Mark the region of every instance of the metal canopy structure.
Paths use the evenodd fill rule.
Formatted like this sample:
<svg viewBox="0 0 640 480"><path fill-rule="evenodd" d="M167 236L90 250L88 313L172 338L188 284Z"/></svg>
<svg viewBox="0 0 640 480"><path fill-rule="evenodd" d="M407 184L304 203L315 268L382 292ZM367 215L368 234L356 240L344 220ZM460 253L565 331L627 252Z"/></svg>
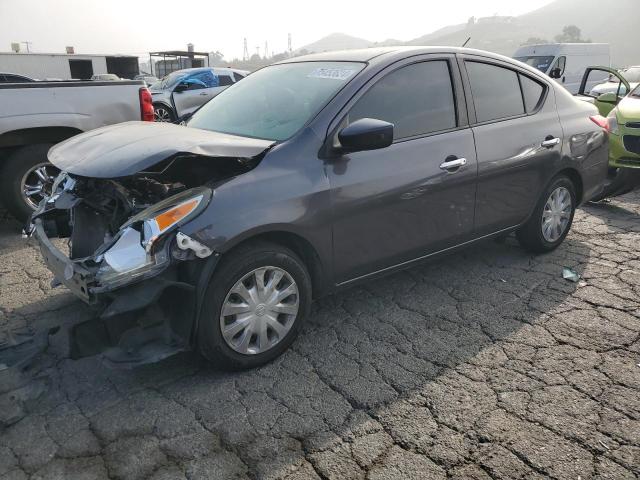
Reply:
<svg viewBox="0 0 640 480"><path fill-rule="evenodd" d="M154 75L153 60L154 58L158 59L162 59L164 70L163 76L169 73L166 68L168 59L172 64L178 66L170 71L193 67L192 62L195 58L206 58L206 66L209 66L209 52L202 52L178 50L170 50L168 51L149 52L151 76Z"/></svg>

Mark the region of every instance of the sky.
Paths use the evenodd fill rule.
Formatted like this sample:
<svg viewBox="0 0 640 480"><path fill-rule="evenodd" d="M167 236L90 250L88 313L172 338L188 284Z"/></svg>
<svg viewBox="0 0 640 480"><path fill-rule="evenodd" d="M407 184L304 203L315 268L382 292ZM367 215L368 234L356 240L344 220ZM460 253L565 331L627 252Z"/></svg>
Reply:
<svg viewBox="0 0 640 480"><path fill-rule="evenodd" d="M389 39L410 40L447 25L466 22L470 16L519 15L548 4L552 0L422 0L364 1L334 0L308 1L202 0L0 0L0 51L10 51L12 42L31 42L30 49L36 52L64 52L65 46L74 46L76 53L144 54L148 51L186 49L186 43L193 43L197 51L221 51L227 60L242 57L245 36L252 55L258 46L262 56L266 40L270 52L277 53L287 50L287 34L291 33L294 50L331 33L340 32L374 41Z"/></svg>

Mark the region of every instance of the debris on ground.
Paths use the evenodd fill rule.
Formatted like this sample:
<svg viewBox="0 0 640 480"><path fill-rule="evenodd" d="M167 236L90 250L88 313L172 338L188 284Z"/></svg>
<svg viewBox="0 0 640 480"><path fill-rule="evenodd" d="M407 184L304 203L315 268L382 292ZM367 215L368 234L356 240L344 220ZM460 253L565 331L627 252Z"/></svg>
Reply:
<svg viewBox="0 0 640 480"><path fill-rule="evenodd" d="M564 267L562 273L563 278L566 280L576 283L580 280L581 276L576 272L568 267Z"/></svg>

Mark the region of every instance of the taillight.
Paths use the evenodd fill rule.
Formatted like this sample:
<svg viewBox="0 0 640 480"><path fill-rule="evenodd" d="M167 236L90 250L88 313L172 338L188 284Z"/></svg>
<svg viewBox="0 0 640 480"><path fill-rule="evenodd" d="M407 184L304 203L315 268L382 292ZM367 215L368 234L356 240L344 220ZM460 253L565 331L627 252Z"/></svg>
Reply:
<svg viewBox="0 0 640 480"><path fill-rule="evenodd" d="M152 96L150 92L147 87L143 87L139 89L139 96L141 115L141 120L154 122L154 109L153 105Z"/></svg>
<svg viewBox="0 0 640 480"><path fill-rule="evenodd" d="M609 126L609 122L607 118L600 115L594 115L589 117L591 121L592 121L597 125L607 131L610 131Z"/></svg>

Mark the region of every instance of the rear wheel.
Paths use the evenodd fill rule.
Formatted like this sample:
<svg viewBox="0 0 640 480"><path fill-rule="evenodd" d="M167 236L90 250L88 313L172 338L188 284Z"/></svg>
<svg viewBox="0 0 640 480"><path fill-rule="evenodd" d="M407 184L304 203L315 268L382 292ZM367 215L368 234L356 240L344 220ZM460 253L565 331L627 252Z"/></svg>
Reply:
<svg viewBox="0 0 640 480"><path fill-rule="evenodd" d="M256 367L274 359L285 351L295 339L308 313L311 300L311 282L308 272L301 260L289 249L273 244L260 242L242 246L225 257L211 281L206 293L198 329L198 347L202 355L217 366L227 369L243 369Z"/></svg>
<svg viewBox="0 0 640 480"><path fill-rule="evenodd" d="M577 202L574 185L568 177L561 175L553 179L541 196L531 217L516 233L519 243L526 249L535 253L545 253L553 250L561 244L569 232L573 219Z"/></svg>
<svg viewBox="0 0 640 480"><path fill-rule="evenodd" d="M5 206L19 221L26 221L44 197L50 195L54 180L60 171L47 161L47 154L52 144L37 144L22 147L8 156L0 177L0 195Z"/></svg>
<svg viewBox="0 0 640 480"><path fill-rule="evenodd" d="M154 104L154 121L157 122L167 123L171 123L175 121L176 117L172 109L163 104Z"/></svg>

